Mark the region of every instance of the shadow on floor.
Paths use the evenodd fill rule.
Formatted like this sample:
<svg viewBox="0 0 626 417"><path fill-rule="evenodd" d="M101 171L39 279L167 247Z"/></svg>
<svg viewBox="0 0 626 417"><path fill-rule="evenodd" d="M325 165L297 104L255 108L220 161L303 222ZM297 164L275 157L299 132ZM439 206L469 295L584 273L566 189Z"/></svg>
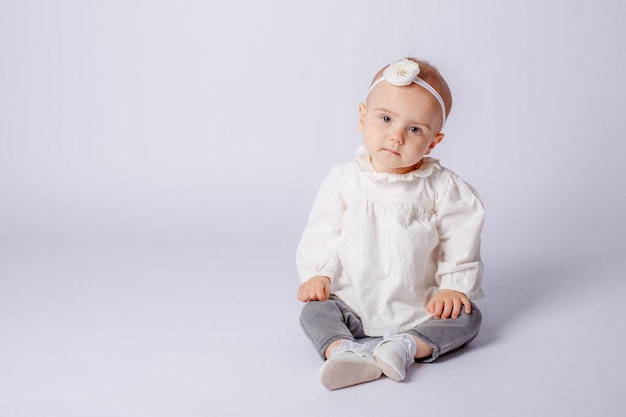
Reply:
<svg viewBox="0 0 626 417"><path fill-rule="evenodd" d="M476 302L483 314L483 320L481 331L478 336L467 348L475 348L487 345L496 340L501 331L517 319L535 308L557 292L572 290L580 279L586 275L584 270L576 267L573 262L557 262L545 260L521 260L517 263L509 263L505 265L493 265L486 274L483 286L485 297Z"/></svg>

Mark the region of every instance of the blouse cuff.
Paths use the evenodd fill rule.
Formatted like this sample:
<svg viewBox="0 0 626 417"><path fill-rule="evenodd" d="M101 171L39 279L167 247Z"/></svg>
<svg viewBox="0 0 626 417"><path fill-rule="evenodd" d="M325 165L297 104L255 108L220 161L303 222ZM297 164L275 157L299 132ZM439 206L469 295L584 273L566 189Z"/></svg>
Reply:
<svg viewBox="0 0 626 417"><path fill-rule="evenodd" d="M311 270L308 270L304 271L300 271L299 275L300 277L301 282L303 283L317 276L324 276L329 278L331 282L334 280L335 271L331 270L323 270L317 271Z"/></svg>
<svg viewBox="0 0 626 417"><path fill-rule="evenodd" d="M441 276L439 286L439 290L451 290L463 293L469 298L474 298L479 295L480 286L475 275L475 274L464 272L459 272L455 273L452 273Z"/></svg>

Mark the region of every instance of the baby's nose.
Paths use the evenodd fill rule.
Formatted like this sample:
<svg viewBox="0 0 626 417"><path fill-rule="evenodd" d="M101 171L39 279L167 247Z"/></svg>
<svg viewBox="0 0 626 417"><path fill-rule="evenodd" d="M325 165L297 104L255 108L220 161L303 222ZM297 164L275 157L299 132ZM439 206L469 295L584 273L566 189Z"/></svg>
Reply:
<svg viewBox="0 0 626 417"><path fill-rule="evenodd" d="M403 137L403 133L399 131L397 131L392 134L390 139L395 142L402 144L404 141Z"/></svg>

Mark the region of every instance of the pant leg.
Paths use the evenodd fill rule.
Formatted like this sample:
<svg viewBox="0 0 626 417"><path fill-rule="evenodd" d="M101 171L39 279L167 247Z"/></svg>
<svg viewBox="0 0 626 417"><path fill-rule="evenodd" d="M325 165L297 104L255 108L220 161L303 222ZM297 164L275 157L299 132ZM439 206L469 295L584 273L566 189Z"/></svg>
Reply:
<svg viewBox="0 0 626 417"><path fill-rule="evenodd" d="M472 303L472 310L470 314L466 314L463 309L459 318L442 320L433 317L422 323L413 329L406 332L414 335L433 348L433 354L429 357L415 360L421 362L431 362L435 360L440 356L459 348L471 342L478 334L482 320L482 314L475 304Z"/></svg>
<svg viewBox="0 0 626 417"><path fill-rule="evenodd" d="M300 321L301 326L308 338L312 341L320 356L325 360L325 352L329 345L335 341L341 339L346 339L355 341L356 338L361 338L366 337L360 317L339 298L331 294L330 299L322 302L318 301L311 301L305 304L301 312Z"/></svg>

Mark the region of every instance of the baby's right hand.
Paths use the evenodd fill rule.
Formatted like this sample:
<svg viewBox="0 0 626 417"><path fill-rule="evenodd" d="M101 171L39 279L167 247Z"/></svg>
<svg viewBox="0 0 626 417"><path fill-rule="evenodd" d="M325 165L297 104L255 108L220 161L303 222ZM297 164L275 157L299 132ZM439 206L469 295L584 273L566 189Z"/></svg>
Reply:
<svg viewBox="0 0 626 417"><path fill-rule="evenodd" d="M297 298L302 302L315 301L325 301L329 298L330 292L330 278L325 276L316 276L301 284L298 290Z"/></svg>

